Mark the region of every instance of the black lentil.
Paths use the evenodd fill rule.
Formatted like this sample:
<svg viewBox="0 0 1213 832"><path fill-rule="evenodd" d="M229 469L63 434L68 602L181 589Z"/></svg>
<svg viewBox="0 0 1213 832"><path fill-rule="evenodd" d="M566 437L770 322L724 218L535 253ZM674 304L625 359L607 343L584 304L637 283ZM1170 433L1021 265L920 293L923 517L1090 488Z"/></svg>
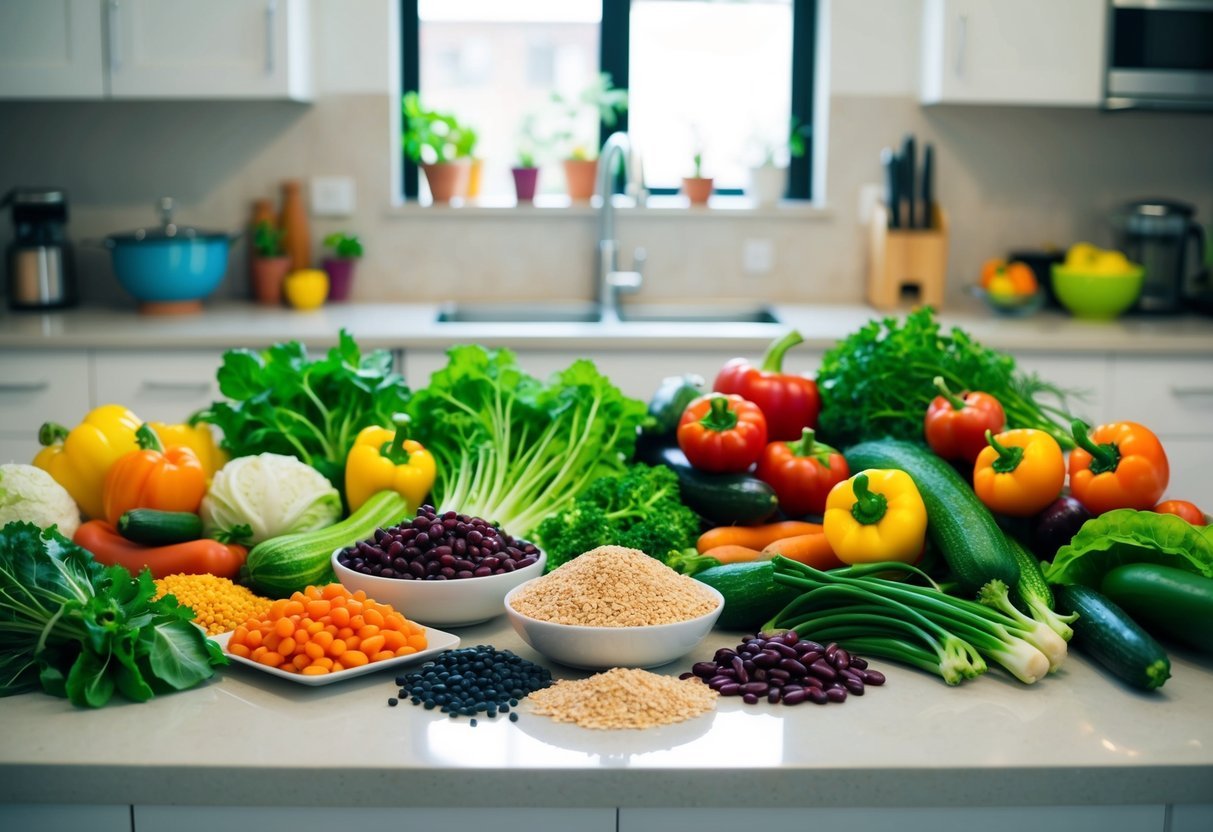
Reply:
<svg viewBox="0 0 1213 832"><path fill-rule="evenodd" d="M508 651L499 651L488 645L476 646L447 651L410 673L396 677L400 698L430 710L437 708L454 719L463 716L471 717L470 724L477 725L475 716L482 713L489 719L508 712L510 721L517 721L517 713L510 709L517 706L520 698L552 684L551 672Z"/></svg>
<svg viewBox="0 0 1213 832"><path fill-rule="evenodd" d="M398 699L395 697L389 697L388 702L389 707L396 707L398 703Z"/></svg>
<svg viewBox="0 0 1213 832"><path fill-rule="evenodd" d="M511 572L534 564L539 558L539 549L529 541L515 539L497 526L479 518L448 511L439 515L433 505L423 505L414 518L393 527L377 529L372 537L345 548L337 556L341 565L368 575L405 580L463 580Z"/></svg>

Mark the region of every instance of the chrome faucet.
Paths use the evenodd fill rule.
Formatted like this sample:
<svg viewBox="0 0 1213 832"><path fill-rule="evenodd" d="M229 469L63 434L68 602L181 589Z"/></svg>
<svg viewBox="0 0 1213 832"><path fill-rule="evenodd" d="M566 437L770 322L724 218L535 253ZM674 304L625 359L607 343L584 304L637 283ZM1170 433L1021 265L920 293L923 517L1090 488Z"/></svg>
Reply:
<svg viewBox="0 0 1213 832"><path fill-rule="evenodd" d="M618 261L618 244L615 231L615 207L613 203L615 160L619 159L622 163L628 192L640 206L644 201L643 182L640 178L640 166L639 159L626 132L616 132L607 138L599 154L597 177L597 192L600 198L597 241L596 299L604 321L619 321L619 294L639 291L643 283L643 271L646 255L643 248L636 248L633 257L632 270L620 271Z"/></svg>

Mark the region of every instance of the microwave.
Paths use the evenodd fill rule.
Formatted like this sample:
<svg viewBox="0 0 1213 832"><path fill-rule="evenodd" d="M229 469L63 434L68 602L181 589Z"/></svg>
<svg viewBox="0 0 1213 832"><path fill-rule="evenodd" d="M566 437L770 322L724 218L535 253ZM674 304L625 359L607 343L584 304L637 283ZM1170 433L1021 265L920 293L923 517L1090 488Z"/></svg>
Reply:
<svg viewBox="0 0 1213 832"><path fill-rule="evenodd" d="M1108 109L1213 110L1213 0L1109 0L1104 105Z"/></svg>

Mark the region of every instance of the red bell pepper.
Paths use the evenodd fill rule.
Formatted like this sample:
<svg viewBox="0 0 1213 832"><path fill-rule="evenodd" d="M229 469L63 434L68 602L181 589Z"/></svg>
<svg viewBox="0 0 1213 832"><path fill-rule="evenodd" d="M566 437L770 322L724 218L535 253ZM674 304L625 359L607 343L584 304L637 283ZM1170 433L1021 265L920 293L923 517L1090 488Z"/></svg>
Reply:
<svg viewBox="0 0 1213 832"><path fill-rule="evenodd" d="M1192 502L1184 500L1167 500L1153 507L1152 511L1157 513L1170 514L1180 517L1195 526L1205 526L1207 523L1204 512Z"/></svg>
<svg viewBox="0 0 1213 832"><path fill-rule="evenodd" d="M1147 428L1135 422L1120 422L1099 426L1088 434L1088 426L1080 420L1073 420L1072 429L1077 446L1069 456L1070 493L1095 515L1119 508L1148 510L1157 504L1169 481L1169 464L1164 450L1156 435Z"/></svg>
<svg viewBox="0 0 1213 832"><path fill-rule="evenodd" d="M771 486L775 491L781 508L787 516L819 515L823 513L827 496L834 485L849 478L850 474L845 458L834 448L816 441L814 429L805 428L801 439L794 442L775 441L768 444L758 462L756 476Z"/></svg>
<svg viewBox="0 0 1213 832"><path fill-rule="evenodd" d="M986 431L996 434L1002 432L1006 419L1002 404L992 395L982 392L967 392L959 396L950 390L942 377L936 376L933 383L940 393L929 405L924 421L924 433L928 444L937 455L948 460L962 460L972 464L987 446Z"/></svg>
<svg viewBox="0 0 1213 832"><path fill-rule="evenodd" d="M718 473L736 473L745 471L758 459L767 443L767 424L763 412L757 405L738 396L713 393L698 398L689 404L682 415L677 432L678 444L692 466L701 470Z"/></svg>
<svg viewBox="0 0 1213 832"><path fill-rule="evenodd" d="M800 438L803 428L816 428L820 405L820 398L815 380L808 376L783 372L782 363L786 351L804 340L800 333L794 330L772 343L766 352L760 367L754 367L745 358L735 358L728 361L717 375L713 386L714 392L739 395L758 406L766 417L769 439L774 440L795 440Z"/></svg>

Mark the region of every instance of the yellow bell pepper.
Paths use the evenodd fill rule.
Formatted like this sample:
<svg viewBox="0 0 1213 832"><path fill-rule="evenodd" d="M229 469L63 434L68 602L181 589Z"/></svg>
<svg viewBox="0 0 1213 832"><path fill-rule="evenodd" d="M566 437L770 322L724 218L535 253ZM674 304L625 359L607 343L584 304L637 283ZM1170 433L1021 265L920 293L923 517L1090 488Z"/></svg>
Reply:
<svg viewBox="0 0 1213 832"><path fill-rule="evenodd" d="M136 415L121 405L107 404L92 410L78 426L70 430L61 425L50 422L43 424L39 432L39 441L44 447L32 461L35 466L46 471L67 490L86 517L99 518L104 516L102 495L105 477L112 464L127 453L139 449L135 434L142 422Z"/></svg>
<svg viewBox="0 0 1213 832"><path fill-rule="evenodd" d="M869 469L835 485L828 494L823 519L823 532L838 558L848 564L890 561L915 562L922 553L927 523L926 508L916 485L908 474L901 470Z"/></svg>
<svg viewBox="0 0 1213 832"><path fill-rule="evenodd" d="M216 443L214 432L208 424L200 423L196 425L184 424L171 425L159 422L150 422L150 427L159 438L164 448L183 446L192 450L201 464L209 482L216 471L223 467L230 458Z"/></svg>
<svg viewBox="0 0 1213 832"><path fill-rule="evenodd" d="M393 490L401 494L413 509L419 507L433 485L436 475L436 464L432 455L418 442L405 438L409 419L404 414L393 418L394 428L370 426L360 431L346 459L345 475L346 497L351 512L356 510L374 494L384 490Z"/></svg>

